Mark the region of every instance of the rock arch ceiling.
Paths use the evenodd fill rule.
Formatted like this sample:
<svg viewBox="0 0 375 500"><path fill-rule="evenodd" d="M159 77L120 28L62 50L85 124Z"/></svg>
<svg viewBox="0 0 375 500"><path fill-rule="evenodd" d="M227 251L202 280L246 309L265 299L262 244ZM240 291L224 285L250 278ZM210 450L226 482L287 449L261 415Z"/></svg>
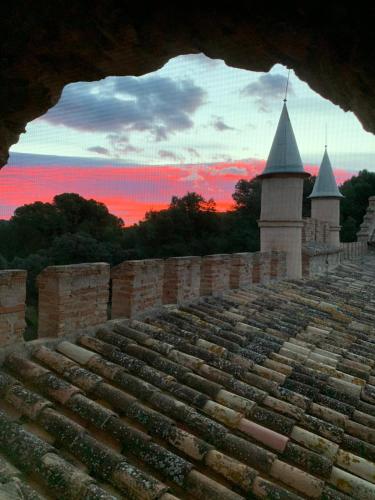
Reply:
<svg viewBox="0 0 375 500"><path fill-rule="evenodd" d="M361 9L355 4L348 7L341 2L331 2L321 7L316 3L312 6L302 2L298 5L282 7L251 2L241 5L202 7L163 4L152 10L147 10L144 4L137 5L111 0L68 2L59 0L49 3L36 0L32 3L17 0L9 4L0 22L1 33L0 128L0 166L6 163L10 146L16 143L28 122L42 115L57 102L65 85L72 82L98 80L109 75L141 75L155 70L177 55L202 52L209 57L222 59L229 65L255 71L268 71L275 63L281 63L291 68L318 93L347 111L353 111L367 131L375 132L375 81L373 20L375 8Z"/></svg>

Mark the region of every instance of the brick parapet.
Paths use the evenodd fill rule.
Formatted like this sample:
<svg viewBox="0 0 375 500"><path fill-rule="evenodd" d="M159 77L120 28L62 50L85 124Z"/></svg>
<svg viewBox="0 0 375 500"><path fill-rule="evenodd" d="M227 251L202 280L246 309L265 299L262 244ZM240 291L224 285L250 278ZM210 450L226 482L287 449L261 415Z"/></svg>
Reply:
<svg viewBox="0 0 375 500"><path fill-rule="evenodd" d="M230 288L230 279L231 259L229 254L215 254L202 257L201 270L200 295L215 295L227 290Z"/></svg>
<svg viewBox="0 0 375 500"><path fill-rule="evenodd" d="M164 261L163 299L163 304L181 304L191 302L198 299L200 295L201 267L202 258L195 256L186 256L184 257L173 257L169 258Z"/></svg>
<svg viewBox="0 0 375 500"><path fill-rule="evenodd" d="M112 285L112 307L111 318L127 317L130 318L151 308L161 306L163 302L164 261L161 259L149 259L145 260L138 260L126 261L113 268L111 273Z"/></svg>
<svg viewBox="0 0 375 500"><path fill-rule="evenodd" d="M270 280L284 279L286 276L286 252L273 250L270 256Z"/></svg>
<svg viewBox="0 0 375 500"><path fill-rule="evenodd" d="M26 284L27 272L24 270L2 270L0 273L0 347L2 348L23 341L23 334L26 326L25 319Z"/></svg>
<svg viewBox="0 0 375 500"><path fill-rule="evenodd" d="M48 267L41 272L37 279L39 295L38 337L57 337L72 333L76 330L102 323L107 320L107 310L109 298L109 263L86 263L82 264Z"/></svg>
<svg viewBox="0 0 375 500"><path fill-rule="evenodd" d="M259 252L260 274L260 283L265 284L269 282L271 278L271 257L272 251L268 251L266 252Z"/></svg>
<svg viewBox="0 0 375 500"><path fill-rule="evenodd" d="M237 253L231 254L230 273L230 288L235 289L248 286L252 283L253 261L253 254L248 252L244 252L242 253Z"/></svg>

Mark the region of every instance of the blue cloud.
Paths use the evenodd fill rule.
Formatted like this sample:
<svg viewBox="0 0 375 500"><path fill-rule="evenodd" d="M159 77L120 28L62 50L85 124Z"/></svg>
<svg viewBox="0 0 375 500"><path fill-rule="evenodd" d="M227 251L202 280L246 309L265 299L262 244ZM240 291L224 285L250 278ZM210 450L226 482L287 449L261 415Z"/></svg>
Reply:
<svg viewBox="0 0 375 500"><path fill-rule="evenodd" d="M256 81L249 84L240 91L240 95L253 97L255 98L255 102L258 106L258 110L264 112L269 112L272 104L275 101L279 101L284 97L287 81L287 77L279 74L266 74L260 76ZM290 81L289 83L288 88L289 95L294 95L294 90Z"/></svg>
<svg viewBox="0 0 375 500"><path fill-rule="evenodd" d="M128 77L109 78L99 84L81 83L68 85L64 90L60 100L57 105L50 109L41 119L55 125L62 125L79 130L93 132L128 132L132 131L149 132L156 141L167 140L170 134L192 128L194 124L191 117L198 108L205 103L206 91L190 80L176 81L170 78L157 75L142 78Z"/></svg>

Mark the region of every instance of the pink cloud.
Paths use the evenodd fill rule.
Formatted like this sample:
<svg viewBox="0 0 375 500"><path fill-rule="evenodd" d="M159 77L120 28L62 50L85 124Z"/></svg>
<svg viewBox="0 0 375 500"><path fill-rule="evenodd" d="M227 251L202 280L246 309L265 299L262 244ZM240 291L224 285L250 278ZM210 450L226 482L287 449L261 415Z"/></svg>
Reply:
<svg viewBox="0 0 375 500"><path fill-rule="evenodd" d="M233 201L231 197L236 182L242 178L250 179L261 173L264 168L265 160L242 160L210 164L201 164L178 166L173 165L155 166L128 166L116 167L111 165L90 167L57 165L49 166L5 166L0 173L0 218L9 218L18 206L38 201L50 202L56 194L67 192L75 192L87 198L93 198L106 204L111 212L123 218L127 226L142 220L148 210L158 210L168 207L172 195L183 196L188 191L195 191L207 198L214 198L218 210L223 211L232 207ZM340 183L354 174L342 169L335 169L336 180ZM312 165L305 169L315 175L319 167Z"/></svg>

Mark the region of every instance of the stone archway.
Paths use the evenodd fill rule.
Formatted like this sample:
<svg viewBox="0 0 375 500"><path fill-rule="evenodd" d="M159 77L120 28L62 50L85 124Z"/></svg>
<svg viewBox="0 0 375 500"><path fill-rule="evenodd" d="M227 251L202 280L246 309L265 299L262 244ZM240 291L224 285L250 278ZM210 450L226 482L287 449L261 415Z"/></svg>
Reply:
<svg viewBox="0 0 375 500"><path fill-rule="evenodd" d="M171 58L182 54L202 52L212 58L222 58L229 65L256 71L267 71L277 62L294 69L299 78L307 82L317 92L345 110L353 110L367 131L375 132L375 68L373 62L373 12L359 8L354 4L348 7L337 1L321 6L316 4L276 7L249 2L243 5L206 7L190 5L183 11L179 5L159 5L157 10L145 12L144 5L130 5L113 0L80 1L72 3L60 0L49 3L37 0L32 3L16 0L8 5L0 23L2 37L1 58L2 75L0 81L0 166L6 163L10 146L16 143L26 124L44 113L57 102L65 85L72 82L97 80L110 75L141 75L157 69Z"/></svg>

